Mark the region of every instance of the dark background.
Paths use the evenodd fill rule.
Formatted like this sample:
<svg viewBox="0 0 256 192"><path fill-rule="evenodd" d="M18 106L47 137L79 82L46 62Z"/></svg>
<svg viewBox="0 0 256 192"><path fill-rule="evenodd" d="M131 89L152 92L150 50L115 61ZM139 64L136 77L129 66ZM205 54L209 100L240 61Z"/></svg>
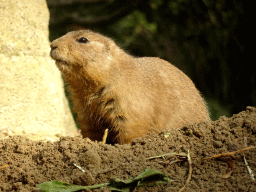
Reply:
<svg viewBox="0 0 256 192"><path fill-rule="evenodd" d="M233 114L245 110L246 106L256 106L256 98L255 81L256 67L253 59L254 51L252 31L253 27L248 13L254 13L245 9L246 5L242 1L236 0L199 0L195 1L189 0L178 0L174 1L160 0L129 0L125 1L115 0L47 0L48 5L50 12L50 41L51 41L65 34L69 31L83 29L90 29L101 33L110 37L116 41L118 45L134 56L153 56L160 57L170 62L182 70L193 80L197 87L203 95L210 109L212 119L215 120L221 115L231 116Z"/></svg>

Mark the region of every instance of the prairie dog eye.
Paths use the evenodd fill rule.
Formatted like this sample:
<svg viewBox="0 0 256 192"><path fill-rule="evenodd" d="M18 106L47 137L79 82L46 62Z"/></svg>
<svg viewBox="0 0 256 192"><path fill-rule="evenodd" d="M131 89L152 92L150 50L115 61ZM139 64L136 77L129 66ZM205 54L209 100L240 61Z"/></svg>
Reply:
<svg viewBox="0 0 256 192"><path fill-rule="evenodd" d="M82 38L76 40L80 43L88 43L90 41L86 38L84 37L80 37Z"/></svg>

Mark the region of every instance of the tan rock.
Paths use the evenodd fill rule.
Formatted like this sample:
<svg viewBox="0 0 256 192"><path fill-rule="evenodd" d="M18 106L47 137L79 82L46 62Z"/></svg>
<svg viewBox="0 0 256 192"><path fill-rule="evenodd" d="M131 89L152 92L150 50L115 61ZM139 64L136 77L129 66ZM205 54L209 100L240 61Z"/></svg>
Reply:
<svg viewBox="0 0 256 192"><path fill-rule="evenodd" d="M22 1L16 0L0 0L0 18L1 22L0 29L0 99L0 137L16 134L22 135L26 135L30 138L35 140L48 138L53 140L58 139L56 135L60 136L73 135L76 133L76 128L64 94L63 84L60 73L55 65L54 61L49 56L50 49L48 36L48 30L49 12L45 0L26 0ZM1 135L1 131L6 133Z"/></svg>

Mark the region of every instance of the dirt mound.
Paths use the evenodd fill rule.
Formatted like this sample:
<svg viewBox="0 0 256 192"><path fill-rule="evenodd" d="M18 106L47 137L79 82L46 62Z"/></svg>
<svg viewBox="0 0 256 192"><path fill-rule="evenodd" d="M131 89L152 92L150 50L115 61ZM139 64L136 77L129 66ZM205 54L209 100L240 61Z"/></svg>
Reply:
<svg viewBox="0 0 256 192"><path fill-rule="evenodd" d="M140 188L136 191L177 191L183 187L187 179L189 170L189 165L188 161L175 161L180 159L175 156L167 156L165 159L161 158L147 159L147 158L172 152L181 153L190 153L192 165L192 177L189 183L185 187L184 191L256 191L256 183L250 176L244 161L244 155L252 171L256 174L256 149L247 150L243 153L236 153L234 157L228 156L217 159L215 158L204 160L202 158L209 157L223 153L239 150L251 145L256 146L256 108L251 107L247 107L246 111L237 114L230 118L221 117L218 121L187 126L179 130L173 130L167 138L165 132L158 135L153 135L143 138L135 139L131 145L117 145L113 146L92 141L78 137L63 137L57 142L31 141L24 137L14 136L0 141L0 191L33 191L38 184L48 181L57 180L72 184L85 185L90 185L104 183L116 178L125 179L136 176L143 170L147 168L158 170L165 174L174 181L168 183L168 185ZM73 163L83 168L86 172L81 172ZM106 191L107 189L98 189L98 191ZM246 143L244 139L246 136Z"/></svg>

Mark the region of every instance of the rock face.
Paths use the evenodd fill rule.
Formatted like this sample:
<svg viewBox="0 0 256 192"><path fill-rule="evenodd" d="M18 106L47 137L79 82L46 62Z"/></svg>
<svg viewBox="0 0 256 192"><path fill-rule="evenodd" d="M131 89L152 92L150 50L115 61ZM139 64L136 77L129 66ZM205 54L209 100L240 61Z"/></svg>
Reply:
<svg viewBox="0 0 256 192"><path fill-rule="evenodd" d="M57 139L56 135L65 136L69 135L72 136L76 133L76 128L64 93L63 84L60 73L55 65L55 63L49 56L50 49L48 35L48 28L49 12L45 0L0 0L0 19L1 21L0 30L0 107L0 137L8 135L17 134L21 135L25 134L30 138L35 140L48 138ZM1 134L3 131L6 135Z"/></svg>

